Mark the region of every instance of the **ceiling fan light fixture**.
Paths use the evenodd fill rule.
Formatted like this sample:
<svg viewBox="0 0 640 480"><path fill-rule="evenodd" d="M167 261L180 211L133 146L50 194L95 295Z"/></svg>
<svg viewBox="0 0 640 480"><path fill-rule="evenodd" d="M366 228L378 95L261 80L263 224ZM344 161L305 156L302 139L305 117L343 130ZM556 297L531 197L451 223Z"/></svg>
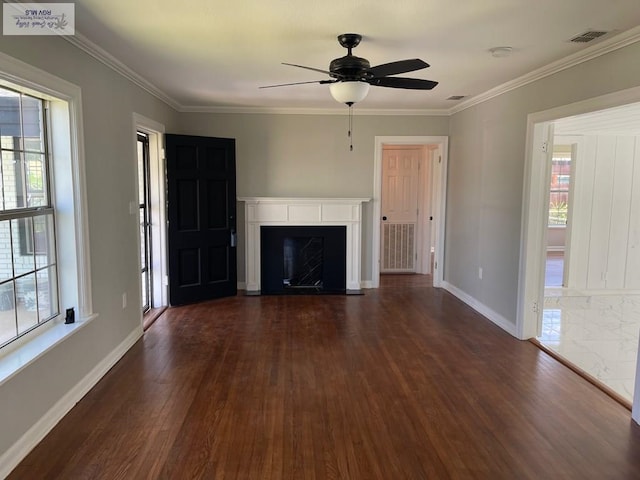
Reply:
<svg viewBox="0 0 640 480"><path fill-rule="evenodd" d="M337 102L344 103L348 105L352 105L363 100L367 95L370 87L369 83L361 81L340 81L335 83L331 83L329 86L330 92L332 96Z"/></svg>

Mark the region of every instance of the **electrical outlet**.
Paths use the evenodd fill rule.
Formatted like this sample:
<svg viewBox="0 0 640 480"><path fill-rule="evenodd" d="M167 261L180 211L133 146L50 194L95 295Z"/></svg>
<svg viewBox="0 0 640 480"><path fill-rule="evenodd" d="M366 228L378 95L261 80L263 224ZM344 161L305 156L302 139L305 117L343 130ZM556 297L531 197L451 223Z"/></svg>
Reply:
<svg viewBox="0 0 640 480"><path fill-rule="evenodd" d="M124 310L127 306L127 296L126 292L122 294L122 307Z"/></svg>
<svg viewBox="0 0 640 480"><path fill-rule="evenodd" d="M478 271L478 276L481 281L483 277L483 269L481 266Z"/></svg>

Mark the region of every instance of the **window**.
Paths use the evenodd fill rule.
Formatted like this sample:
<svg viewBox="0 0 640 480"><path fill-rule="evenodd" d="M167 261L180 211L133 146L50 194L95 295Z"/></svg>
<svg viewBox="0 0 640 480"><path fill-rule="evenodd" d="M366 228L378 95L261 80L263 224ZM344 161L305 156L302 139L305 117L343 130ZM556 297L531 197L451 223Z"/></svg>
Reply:
<svg viewBox="0 0 640 480"><path fill-rule="evenodd" d="M0 144L1 148L0 181L0 347L55 317L59 313L58 298L54 210L49 193L48 178L48 142L46 132L46 101L17 91L0 87Z"/></svg>
<svg viewBox="0 0 640 480"><path fill-rule="evenodd" d="M96 317L92 305L85 174L81 89L75 85L0 52L0 264L0 384L15 373ZM74 309L76 323L64 326L64 311Z"/></svg>
<svg viewBox="0 0 640 480"><path fill-rule="evenodd" d="M569 195L571 164L571 153L570 146L555 146L552 159L551 176L549 207L549 215L548 222L549 226L565 226L567 222L567 218Z"/></svg>

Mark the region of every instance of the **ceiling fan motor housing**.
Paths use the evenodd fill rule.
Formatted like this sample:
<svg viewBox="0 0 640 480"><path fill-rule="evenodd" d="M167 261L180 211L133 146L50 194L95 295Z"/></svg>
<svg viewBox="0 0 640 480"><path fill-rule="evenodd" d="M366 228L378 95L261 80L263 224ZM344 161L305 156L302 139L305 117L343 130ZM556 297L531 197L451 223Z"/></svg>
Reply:
<svg viewBox="0 0 640 480"><path fill-rule="evenodd" d="M348 50L347 55L332 60L328 71L296 64L284 63L288 65L327 74L332 78L326 80L299 82L261 87L262 88L276 87L309 83L329 84L336 90L345 90L338 85L355 84L348 87L358 87L360 95L364 98L364 89L362 84L378 86L392 88L419 90L429 90L434 88L439 82L423 79L396 77L395 75L419 70L429 67L427 63L417 58L396 61L383 64L372 67L367 59L352 55L352 49L359 45L363 36L353 33L346 33L337 37L340 45ZM351 91L347 98L355 98ZM348 104L356 102L344 101ZM332 90L332 95L336 98Z"/></svg>
<svg viewBox="0 0 640 480"><path fill-rule="evenodd" d="M368 60L363 58L351 55L346 55L346 56L335 59L331 61L329 70L332 77L341 79L342 80L362 80L367 78L367 72L370 67L370 64Z"/></svg>

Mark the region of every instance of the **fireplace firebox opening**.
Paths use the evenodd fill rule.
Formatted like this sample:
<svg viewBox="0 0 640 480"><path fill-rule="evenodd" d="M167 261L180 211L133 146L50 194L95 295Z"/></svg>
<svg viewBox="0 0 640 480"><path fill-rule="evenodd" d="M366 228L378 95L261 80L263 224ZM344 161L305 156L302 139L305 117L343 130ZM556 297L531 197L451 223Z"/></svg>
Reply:
<svg viewBox="0 0 640 480"><path fill-rule="evenodd" d="M263 294L313 294L346 293L346 226L261 226L261 289Z"/></svg>

